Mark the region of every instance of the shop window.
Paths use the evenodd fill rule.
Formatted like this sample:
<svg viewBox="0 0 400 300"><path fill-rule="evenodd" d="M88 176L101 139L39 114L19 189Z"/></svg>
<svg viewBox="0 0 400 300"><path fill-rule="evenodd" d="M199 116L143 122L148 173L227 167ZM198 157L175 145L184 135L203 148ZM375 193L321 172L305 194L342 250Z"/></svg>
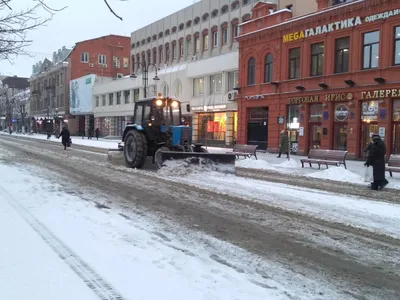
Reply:
<svg viewBox="0 0 400 300"><path fill-rule="evenodd" d="M392 154L400 155L400 100L394 100L393 103L393 116L392 118L393 122L392 135L393 133L392 142Z"/></svg>
<svg viewBox="0 0 400 300"><path fill-rule="evenodd" d="M300 105L288 105L287 108L287 127L289 138L290 145L290 149L292 153L297 153L298 149L298 145L299 129L300 125L299 121L300 113Z"/></svg>
<svg viewBox="0 0 400 300"><path fill-rule="evenodd" d="M363 102L361 108L361 120L364 122L370 123L371 122L375 122L378 120L378 116L379 106L378 101L365 101L367 102Z"/></svg>
<svg viewBox="0 0 400 300"><path fill-rule="evenodd" d="M295 79L300 77L300 48L289 49L289 79Z"/></svg>
<svg viewBox="0 0 400 300"><path fill-rule="evenodd" d="M220 93L222 88L222 76L221 74L217 74L215 75L211 75L210 78L210 88L211 94L213 94Z"/></svg>
<svg viewBox="0 0 400 300"><path fill-rule="evenodd" d="M255 58L251 57L248 62L248 75L247 84L250 85L254 85L255 83Z"/></svg>
<svg viewBox="0 0 400 300"><path fill-rule="evenodd" d="M319 76L323 75L324 54L324 43L317 43L311 45L311 68L310 75L313 76Z"/></svg>
<svg viewBox="0 0 400 300"><path fill-rule="evenodd" d="M203 95L204 93L204 79L202 78L197 78L193 79L193 95L196 96Z"/></svg>
<svg viewBox="0 0 400 300"><path fill-rule="evenodd" d="M348 117L349 113L347 105L342 103L337 103L336 105L335 103L334 116L335 120L334 131L334 150L338 150L347 151L347 125Z"/></svg>
<svg viewBox="0 0 400 300"><path fill-rule="evenodd" d="M232 91L235 87L238 87L238 71L234 71L236 72L229 72L228 75L228 91Z"/></svg>
<svg viewBox="0 0 400 300"><path fill-rule="evenodd" d="M309 121L312 122L322 122L323 110L322 104L314 104L310 105L310 111L309 109L310 114Z"/></svg>
<svg viewBox="0 0 400 300"><path fill-rule="evenodd" d="M349 48L350 40L349 36L344 38L336 39L335 42L335 73L341 73L348 72L349 70Z"/></svg>
<svg viewBox="0 0 400 300"><path fill-rule="evenodd" d="M372 31L374 32L365 33L363 36L363 69L367 69L376 68L378 67L379 57L379 37L380 31Z"/></svg>
<svg viewBox="0 0 400 300"><path fill-rule="evenodd" d="M394 65L400 65L400 26L396 26L398 27L395 27L394 46Z"/></svg>
<svg viewBox="0 0 400 300"><path fill-rule="evenodd" d="M273 58L272 54L267 54L265 58L264 75L264 83L268 83L272 81L273 79Z"/></svg>
<svg viewBox="0 0 400 300"><path fill-rule="evenodd" d="M394 122L400 122L400 99L398 100L394 100L393 103L393 118L392 118Z"/></svg>
<svg viewBox="0 0 400 300"><path fill-rule="evenodd" d="M220 113L216 113L200 114L199 117L199 140L204 143L208 141L214 141L218 143L222 143L225 144L226 130L226 123L227 117L225 111Z"/></svg>

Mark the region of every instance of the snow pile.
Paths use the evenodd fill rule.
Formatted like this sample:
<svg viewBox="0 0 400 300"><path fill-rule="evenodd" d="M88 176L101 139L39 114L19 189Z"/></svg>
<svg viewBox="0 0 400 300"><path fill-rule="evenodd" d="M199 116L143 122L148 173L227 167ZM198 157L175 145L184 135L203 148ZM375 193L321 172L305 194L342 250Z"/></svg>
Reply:
<svg viewBox="0 0 400 300"><path fill-rule="evenodd" d="M281 163L276 165L277 166L287 168L297 168L301 166L300 162L296 160L292 158L289 160L285 160L285 161Z"/></svg>
<svg viewBox="0 0 400 300"><path fill-rule="evenodd" d="M339 181L345 182L356 183L364 183L364 179L360 176L342 167L333 167L325 170L312 173L305 176L320 179Z"/></svg>
<svg viewBox="0 0 400 300"><path fill-rule="evenodd" d="M171 160L164 162L165 166L158 170L158 174L164 176L179 176L179 177L197 174L204 173L208 174L217 172L228 173L235 173L234 166L224 165L220 165L207 161L206 163L198 164L191 163L189 160Z"/></svg>
<svg viewBox="0 0 400 300"><path fill-rule="evenodd" d="M235 166L241 168L253 169L270 170L276 170L276 168L272 165L264 160L257 160L254 158L249 158L251 159L246 159L238 160L235 162Z"/></svg>

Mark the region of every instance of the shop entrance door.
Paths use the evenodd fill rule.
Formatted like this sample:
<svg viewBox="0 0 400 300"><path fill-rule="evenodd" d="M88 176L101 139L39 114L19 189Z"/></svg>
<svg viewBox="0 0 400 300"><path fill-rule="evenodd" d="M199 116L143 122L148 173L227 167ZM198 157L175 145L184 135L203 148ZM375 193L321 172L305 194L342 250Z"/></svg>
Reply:
<svg viewBox="0 0 400 300"><path fill-rule="evenodd" d="M334 136L335 134L334 143L334 149L336 150L347 151L347 123L341 122L336 122L335 125Z"/></svg>
<svg viewBox="0 0 400 300"><path fill-rule="evenodd" d="M377 123L375 122L362 122L361 131L361 139L360 152L361 150L360 156L361 158L366 159L368 153L364 152L367 147L371 141L371 139L372 135L377 134L379 133L379 129Z"/></svg>
<svg viewBox="0 0 400 300"><path fill-rule="evenodd" d="M268 122L266 121L249 121L248 123L247 144L250 145L258 145L257 150L267 150L268 144Z"/></svg>
<svg viewBox="0 0 400 300"><path fill-rule="evenodd" d="M322 128L322 124L318 122L319 123L309 123L309 150L314 149L319 149L321 146Z"/></svg>
<svg viewBox="0 0 400 300"><path fill-rule="evenodd" d="M247 144L252 145L258 145L257 150L267 150L268 146L268 115L269 111L268 107L255 107L249 109L249 117L247 127Z"/></svg>
<svg viewBox="0 0 400 300"><path fill-rule="evenodd" d="M391 155L392 154L400 155L400 123L398 122L397 122L393 124L393 134L392 151Z"/></svg>

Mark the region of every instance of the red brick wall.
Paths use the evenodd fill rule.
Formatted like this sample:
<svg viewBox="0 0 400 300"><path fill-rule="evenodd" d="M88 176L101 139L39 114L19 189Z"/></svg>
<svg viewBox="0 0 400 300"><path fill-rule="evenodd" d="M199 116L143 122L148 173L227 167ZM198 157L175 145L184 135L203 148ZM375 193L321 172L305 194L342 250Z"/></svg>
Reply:
<svg viewBox="0 0 400 300"><path fill-rule="evenodd" d="M71 80L90 74L94 74L107 77L115 77L119 73L126 75L130 75L130 37L127 37L112 35L77 43L70 56L71 68ZM103 68L98 63L98 55L101 54L106 55L106 61L107 67ZM113 65L113 56L117 56L120 57L121 63L120 68L115 68ZM89 54L89 63L82 63L81 60L81 53L88 52ZM129 63L125 69L123 63L123 58L127 58ZM90 62L94 66L92 67L88 66Z"/></svg>
<svg viewBox="0 0 400 300"><path fill-rule="evenodd" d="M324 103L325 95L333 93L347 93L351 92L354 96L353 102L345 100L349 108L348 131L347 146L350 156L358 156L360 152L361 126L361 92L382 89L399 89L400 66L393 66L394 49L393 44L394 27L400 25L400 14L386 19L375 20L374 22L365 22L365 17L399 8L399 4L388 0L367 0L362 3L342 6L312 15L308 17L302 17L292 22L284 22L277 26L271 24L287 20L287 11L256 19L244 26L242 33L253 33L239 37L239 77L240 95L238 119L238 143L247 143L247 123L248 107L269 106L269 123L268 138L269 150L277 149L279 132L282 128L277 126L277 116L281 115L285 116L289 97L310 96L320 95L320 103ZM355 27L335 31L289 42L283 42L283 35L351 18L361 16L362 24ZM380 30L379 69L367 70L361 70L362 64L362 34L373 30ZM350 54L349 73L334 74L335 38L350 36ZM310 56L311 43L324 42L324 57L323 76L310 77ZM289 49L301 47L301 56L300 61L301 75L299 79L289 80L288 76L289 68L288 63ZM328 129L328 135L322 137L322 147L328 149L333 147L333 109L334 103L326 102L324 109L329 115L329 119L323 121L322 126ZM390 143L391 129L391 109L392 97L386 97L384 103L380 103L380 109L387 110L387 116L382 119L378 116L378 126L385 127L388 147ZM304 128L304 136L299 138L299 152L308 152L308 104L303 104L301 110L304 119L300 120L300 126ZM269 52L274 55L273 81L280 82L278 86L263 82L264 78L264 58ZM247 64L250 57L254 57L256 61L256 85L247 87ZM382 77L386 79L387 84L379 85L374 81L374 77ZM244 97L255 95L264 95L264 99L252 100ZM351 88L343 82L347 79L351 79L357 84ZM323 82L330 86L325 90L320 88L318 84ZM304 86L305 91L297 91L295 87L299 85ZM266 30L259 30L268 26L273 26Z"/></svg>

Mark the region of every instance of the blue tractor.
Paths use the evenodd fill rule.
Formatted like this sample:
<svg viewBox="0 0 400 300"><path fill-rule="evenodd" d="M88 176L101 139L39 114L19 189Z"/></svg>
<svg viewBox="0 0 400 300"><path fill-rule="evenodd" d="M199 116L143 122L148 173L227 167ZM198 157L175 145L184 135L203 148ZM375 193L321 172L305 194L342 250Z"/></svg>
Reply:
<svg viewBox="0 0 400 300"><path fill-rule="evenodd" d="M183 125L183 121L181 113L181 102L176 99L168 97L154 97L140 100L135 103L133 118L132 123L127 124L122 137L122 141L119 145L119 151L123 151L125 162L128 167L141 169L143 167L148 157L153 157L153 163L156 163L157 168L161 168L166 160L189 159L191 163L208 160L218 164L227 164L234 165L235 159L234 154L210 153L200 144L193 145L192 140L192 127ZM186 110L190 111L189 103Z"/></svg>

